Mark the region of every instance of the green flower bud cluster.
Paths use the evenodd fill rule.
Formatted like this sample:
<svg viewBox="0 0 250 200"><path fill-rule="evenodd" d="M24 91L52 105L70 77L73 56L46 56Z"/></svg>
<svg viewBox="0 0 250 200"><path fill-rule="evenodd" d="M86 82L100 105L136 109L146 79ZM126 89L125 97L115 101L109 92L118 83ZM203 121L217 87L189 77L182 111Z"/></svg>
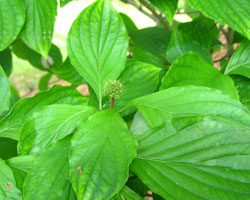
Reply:
<svg viewBox="0 0 250 200"><path fill-rule="evenodd" d="M123 84L118 80L109 80L111 81L106 81L104 85L104 96L107 96L112 99L112 98L117 99L119 99L122 92L122 90Z"/></svg>

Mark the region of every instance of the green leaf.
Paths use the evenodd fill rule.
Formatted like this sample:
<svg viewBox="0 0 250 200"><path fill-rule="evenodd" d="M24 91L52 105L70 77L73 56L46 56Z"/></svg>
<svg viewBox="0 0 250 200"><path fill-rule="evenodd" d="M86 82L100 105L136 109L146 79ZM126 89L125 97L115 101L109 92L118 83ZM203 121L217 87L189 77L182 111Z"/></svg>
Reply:
<svg viewBox="0 0 250 200"><path fill-rule="evenodd" d="M16 40L12 45L12 50L15 55L20 58L26 60L33 66L39 69L44 71L48 71L50 68L60 66L62 63L62 56L60 51L59 48L52 44L51 49L50 49L48 58L46 59L41 55L30 48L21 40Z"/></svg>
<svg viewBox="0 0 250 200"><path fill-rule="evenodd" d="M71 63L69 58L67 58L64 62L63 64L59 65L52 66L51 71L55 74L62 79L75 85L87 84L86 83L86 81L84 79L74 67Z"/></svg>
<svg viewBox="0 0 250 200"><path fill-rule="evenodd" d="M0 100L1 104L0 109L0 116L5 114L9 109L11 102L11 87L9 83L8 78L5 73L1 66L0 67Z"/></svg>
<svg viewBox="0 0 250 200"><path fill-rule="evenodd" d="M18 141L7 138L4 138L0 137L0 158L4 160L9 159L9 158L17 156L17 142Z"/></svg>
<svg viewBox="0 0 250 200"><path fill-rule="evenodd" d="M177 8L178 2L178 0L150 0L151 3L162 12L165 14L166 18L170 24L171 25L172 25L173 19L174 16Z"/></svg>
<svg viewBox="0 0 250 200"><path fill-rule="evenodd" d="M241 103L244 104L250 111L250 79L246 78L242 76L237 75L233 75L235 76L232 76L232 78L237 89L238 89Z"/></svg>
<svg viewBox="0 0 250 200"><path fill-rule="evenodd" d="M119 13L127 30L128 33L130 34L138 30L138 29L133 21L129 16L124 13Z"/></svg>
<svg viewBox="0 0 250 200"><path fill-rule="evenodd" d="M71 199L73 200L77 198L68 196L72 193L71 183L70 185L68 174L69 166L68 161L68 157L71 137L67 137L59 141L52 145L37 158L32 169L28 173L24 183L24 199L55 200L67 200Z"/></svg>
<svg viewBox="0 0 250 200"><path fill-rule="evenodd" d="M101 109L102 105L102 101L104 82L110 80L116 80L124 68L127 56L128 37L127 34L126 29L121 18L114 8L109 0L99 0L88 7L80 14L73 24L69 33L67 45L69 57L73 65L88 82L96 93L99 100L99 108Z"/></svg>
<svg viewBox="0 0 250 200"><path fill-rule="evenodd" d="M166 65L164 65L164 59L161 58L157 56L146 50L142 49L138 47L130 47L130 51L132 52L132 58L139 61L151 64L163 69L166 68Z"/></svg>
<svg viewBox="0 0 250 200"><path fill-rule="evenodd" d="M73 0L60 0L60 6L61 8L65 6L67 4Z"/></svg>
<svg viewBox="0 0 250 200"><path fill-rule="evenodd" d="M176 86L194 85L201 86L209 87L221 90L222 91L230 96L234 99L239 100L239 95L234 83L230 77L220 73L220 71L208 63L203 60L199 54L193 52L189 52L176 60L169 69L162 81L161 90Z"/></svg>
<svg viewBox="0 0 250 200"><path fill-rule="evenodd" d="M232 28L237 31L241 33L250 40L250 22L249 13L250 1L248 0L219 0L221 1L215 0L190 0L188 1L194 9L202 10L200 11L206 16L216 21L221 24L227 24Z"/></svg>
<svg viewBox="0 0 250 200"><path fill-rule="evenodd" d="M22 128L21 133L19 139L18 147L18 151L20 155L34 154L35 155L39 154L44 151L45 148L51 143L61 139L74 132L80 122L87 119L91 114L95 112L95 108L83 105L62 105L58 104L56 105L52 105L46 106L41 109L37 112L33 113L25 122Z"/></svg>
<svg viewBox="0 0 250 200"><path fill-rule="evenodd" d="M142 97L136 99L131 101L127 106L136 106L141 112L151 127L158 126L164 122L174 117L183 116L194 116L207 115L216 116L232 120L233 121L244 124L246 126L250 126L250 115L248 110L237 101L232 99L227 95L223 94L221 91L210 88L203 87L199 86L184 86L182 87L174 87Z"/></svg>
<svg viewBox="0 0 250 200"><path fill-rule="evenodd" d="M3 69L5 72L7 76L9 76L12 70L12 57L10 48L5 49L4 51L0 52L0 64L3 68Z"/></svg>
<svg viewBox="0 0 250 200"><path fill-rule="evenodd" d="M192 38L193 40L197 41L201 45L206 48L209 48L212 44L213 39L217 39L218 38L219 30L216 25L215 22L205 17L199 17L190 22L178 24L178 30L183 34L185 34Z"/></svg>
<svg viewBox="0 0 250 200"><path fill-rule="evenodd" d="M167 48L168 45L170 40L171 32L165 29L166 28L153 27L149 27L137 31L130 34L131 39L141 48L146 50L156 55L165 55Z"/></svg>
<svg viewBox="0 0 250 200"><path fill-rule="evenodd" d="M12 172L10 168L6 165L4 161L0 159L0 177L1 175L0 184L0 199L7 200L22 200L22 196L20 191L17 189L15 180Z"/></svg>
<svg viewBox="0 0 250 200"><path fill-rule="evenodd" d="M129 165L135 156L137 144L131 132L128 131L126 123L123 120L118 113L112 110L98 112L93 115L87 120L81 123L72 139L69 164L70 162L70 179L77 194L79 200L91 199L92 200L105 200L109 199L121 190L128 178L129 172Z"/></svg>
<svg viewBox="0 0 250 200"><path fill-rule="evenodd" d="M122 91L122 92L119 99L115 100L114 110L115 109L119 110L121 109L130 101L135 98L149 94L154 92L157 88L159 83L160 69L152 65L140 62L133 60L128 60L126 64L126 66L124 70L121 74L119 78L120 82L123 84ZM122 114L130 114L131 110L126 112ZM110 104L109 102L108 106L108 108Z"/></svg>
<svg viewBox="0 0 250 200"><path fill-rule="evenodd" d="M126 186L123 187L123 188L116 197L112 198L112 200L142 200L145 199L141 197L135 192L128 187Z"/></svg>
<svg viewBox="0 0 250 200"><path fill-rule="evenodd" d="M141 134L147 130L151 128L150 127L146 120L144 118L141 112L139 111L137 111L132 122L130 129L130 131L132 131L134 135L138 135Z"/></svg>
<svg viewBox="0 0 250 200"><path fill-rule="evenodd" d="M132 162L131 167L132 171L137 174L142 181L154 192L160 195L166 199L172 199L181 200L184 198L188 200L209 199L217 200L226 199L237 199L246 200L250 198L250 168L249 164L250 154L250 125L246 128L230 120L216 120L206 117L202 121L177 132L170 124L160 130L154 129L147 132L137 137L139 145L137 158Z"/></svg>
<svg viewBox="0 0 250 200"><path fill-rule="evenodd" d="M24 98L18 101L12 109L10 113L2 120L0 122L0 137L7 137L16 140L18 140L21 128L25 120L33 113L40 109L44 106L52 104L68 104L75 105L84 104L87 102L87 98L81 95L78 91L71 87L65 87L56 85L47 91L40 92L33 97L29 98Z"/></svg>
<svg viewBox="0 0 250 200"><path fill-rule="evenodd" d="M22 156L14 157L8 160L6 160L6 164L12 169L14 177L15 177L17 187L22 193L23 191L23 184L26 177L28 171L32 168L36 157L30 155L28 156Z"/></svg>
<svg viewBox="0 0 250 200"><path fill-rule="evenodd" d="M175 30L174 30L171 37L171 40L168 46L167 53L167 60L172 63L179 57L190 51L196 52L200 54L204 60L210 63L212 63L212 59L209 50L193 39L184 33L179 32L181 31Z"/></svg>
<svg viewBox="0 0 250 200"><path fill-rule="evenodd" d="M25 15L22 0L0 0L0 14L1 12L0 19L0 24L2 25L0 31L0 51L4 50L5 49L15 40L24 24L25 20Z"/></svg>
<svg viewBox="0 0 250 200"><path fill-rule="evenodd" d="M44 75L40 78L38 87L40 91L43 91L48 89L50 79L51 79L52 74L50 73L48 73Z"/></svg>
<svg viewBox="0 0 250 200"><path fill-rule="evenodd" d="M26 20L25 24L21 33L21 37L27 46L42 55L47 59L49 51L51 47L51 42L53 34L54 28L54 24L56 19L57 11L57 0L50 0L48 4L48 0L24 0L25 10L26 16Z"/></svg>
<svg viewBox="0 0 250 200"><path fill-rule="evenodd" d="M224 73L227 74L236 74L244 76L250 79L250 43L248 40L244 40L241 44L237 49L233 55L230 59L228 63Z"/></svg>

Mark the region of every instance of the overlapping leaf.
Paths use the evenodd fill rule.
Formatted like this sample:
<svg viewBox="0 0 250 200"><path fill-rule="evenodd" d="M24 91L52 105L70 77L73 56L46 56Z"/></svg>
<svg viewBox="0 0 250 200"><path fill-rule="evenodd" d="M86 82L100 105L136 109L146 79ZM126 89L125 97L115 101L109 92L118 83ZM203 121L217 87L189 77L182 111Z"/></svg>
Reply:
<svg viewBox="0 0 250 200"><path fill-rule="evenodd" d="M165 55L170 39L171 35L171 32L164 28L154 27L149 27L137 31L130 34L131 39L141 48L146 50L156 55Z"/></svg>
<svg viewBox="0 0 250 200"><path fill-rule="evenodd" d="M219 0L221 1L215 0L188 0L188 1L194 9L198 9L201 10L204 15L216 21L221 24L228 24L230 27L239 32L249 39L250 39L250 25L249 10L250 4L249 0Z"/></svg>
<svg viewBox="0 0 250 200"><path fill-rule="evenodd" d="M203 86L219 89L233 98L238 100L239 96L236 88L234 85L234 83L230 77L220 73L220 71L211 65L206 62L196 53L190 52L177 59L169 69L162 81L161 90L176 86L192 85Z"/></svg>
<svg viewBox="0 0 250 200"><path fill-rule="evenodd" d="M250 198L250 168L249 164L250 152L250 126L244 128L242 124L231 121L217 120L205 117L203 120L177 132L169 123L163 128L156 128L148 131L137 137L139 145L137 158L132 163L131 168L148 187L154 192L161 195L165 199L181 200L184 198L188 200L209 199L219 200L224 199L239 199L246 200Z"/></svg>
<svg viewBox="0 0 250 200"><path fill-rule="evenodd" d="M176 11L178 3L178 0L150 0L151 3L161 11L165 14L166 18L170 24L172 24L174 15Z"/></svg>
<svg viewBox="0 0 250 200"><path fill-rule="evenodd" d="M95 108L87 106L81 105L62 105L59 104L55 105L45 106L26 120L22 128L19 140L18 147L18 151L20 155L33 154L39 154L44 151L45 148L51 143L61 139L72 133L76 130L78 124L82 121L86 119L91 114L95 111Z"/></svg>
<svg viewBox="0 0 250 200"><path fill-rule="evenodd" d="M22 125L27 118L33 113L41 109L41 107L52 104L70 104L75 105L84 104L87 102L87 98L81 95L78 91L71 87L65 87L57 85L47 91L41 92L33 97L29 98L24 98L18 101L15 105L11 111L5 118L0 121L0 137L7 137L13 139L18 140Z"/></svg>
<svg viewBox="0 0 250 200"><path fill-rule="evenodd" d="M76 199L75 195L70 184L68 174L69 166L68 161L68 157L71 137L69 136L52 145L38 157L34 164L33 168L29 171L25 180L24 185L24 199L34 199L45 200L49 199L52 200L56 200L60 199L63 200L67 200L71 199L72 200Z"/></svg>
<svg viewBox="0 0 250 200"><path fill-rule="evenodd" d="M5 199L18 200L22 200L22 196L20 191L18 190L16 186L16 182L14 178L13 174L11 170L6 164L3 160L0 159L0 177L1 175L0 184L0 199Z"/></svg>
<svg viewBox="0 0 250 200"><path fill-rule="evenodd" d="M248 40L244 40L241 44L237 49L233 55L230 59L225 70L225 74L236 74L244 76L250 79L250 43Z"/></svg>
<svg viewBox="0 0 250 200"><path fill-rule="evenodd" d="M248 126L250 125L250 115L248 110L237 101L232 99L228 96L217 90L209 88L197 86L185 86L181 87L173 87L153 94L138 98L130 102L127 106L136 106L141 112L151 127L157 126L170 119L177 116L193 116L208 115L217 116L239 122Z"/></svg>
<svg viewBox="0 0 250 200"><path fill-rule="evenodd" d="M210 63L212 63L212 59L210 53L208 49L200 44L200 43L188 36L188 35L177 30L174 30L172 34L170 42L168 46L167 53L167 60L172 63L179 57L190 51L195 52L202 56L202 58L206 61Z"/></svg>

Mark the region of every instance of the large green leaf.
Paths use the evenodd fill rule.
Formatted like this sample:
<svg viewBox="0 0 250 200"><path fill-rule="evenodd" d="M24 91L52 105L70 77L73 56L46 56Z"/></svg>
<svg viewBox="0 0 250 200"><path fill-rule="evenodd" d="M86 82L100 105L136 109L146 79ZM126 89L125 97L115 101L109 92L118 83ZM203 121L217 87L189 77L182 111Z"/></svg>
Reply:
<svg viewBox="0 0 250 200"><path fill-rule="evenodd" d="M177 8L178 2L178 0L150 0L151 3L161 11L165 14L166 18L171 25L173 21L173 18L175 14Z"/></svg>
<svg viewBox="0 0 250 200"><path fill-rule="evenodd" d="M228 119L250 126L250 115L248 110L237 101L232 99L227 95L223 94L221 91L210 88L198 86L184 86L182 87L174 87L149 95L132 100L127 106L136 106L141 112L151 127L157 126L165 122L173 117L182 116L191 116L208 115L217 116Z"/></svg>
<svg viewBox="0 0 250 200"><path fill-rule="evenodd" d="M52 105L46 106L41 109L37 112L36 112L26 120L22 128L21 133L19 139L18 147L18 151L20 155L33 154L39 154L44 151L45 148L51 143L61 139L72 133L76 130L78 124L82 121L87 119L89 115L95 111L95 108L83 105L62 105L58 104L56 105Z"/></svg>
<svg viewBox="0 0 250 200"><path fill-rule="evenodd" d="M33 66L39 69L40 70L46 70L46 71L53 67L57 67L61 65L62 63L62 56L60 51L59 48L52 44L51 48L50 49L48 58L46 59L41 55L27 46L22 40L16 40L12 45L12 50L15 55L20 58L26 60Z"/></svg>
<svg viewBox="0 0 250 200"><path fill-rule="evenodd" d="M136 149L137 145L132 133L128 131L126 124L116 111L112 110L98 112L88 118L89 119L81 123L73 137L72 140L70 155L70 178L79 200L105 200L109 199L121 190L128 178L129 173L129 165L136 154Z"/></svg>
<svg viewBox="0 0 250 200"><path fill-rule="evenodd" d="M8 78L5 73L1 66L0 67L0 100L1 104L0 109L0 116L5 114L8 111L11 104L11 87L9 83Z"/></svg>
<svg viewBox="0 0 250 200"><path fill-rule="evenodd" d="M172 34L170 42L168 46L167 53L167 60L172 63L179 57L190 51L196 52L201 55L204 60L210 63L212 63L212 60L211 55L208 49L200 44L200 43L188 36L188 35L177 30L174 30Z"/></svg>
<svg viewBox="0 0 250 200"><path fill-rule="evenodd" d="M165 76L162 81L161 90L166 89L170 87L177 86L191 85L204 86L219 89L233 98L238 100L239 96L236 88L234 85L234 83L230 77L220 73L220 71L208 63L203 60L199 54L192 52L190 52L177 59L172 65Z"/></svg>
<svg viewBox="0 0 250 200"><path fill-rule="evenodd" d="M21 30L22 26L24 25L25 19L25 15L22 0L0 0L0 14L1 12L0 19L0 24L2 25L0 31L0 51L1 51L7 48L16 38Z"/></svg>
<svg viewBox="0 0 250 200"><path fill-rule="evenodd" d="M99 106L101 110L104 82L110 80L115 80L124 69L127 56L128 37L127 34L126 29L121 18L114 8L109 0L99 0L88 7L80 14L73 24L69 33L67 45L68 49L68 53L71 61L74 66L79 72L88 82L94 90L99 100Z"/></svg>
<svg viewBox="0 0 250 200"><path fill-rule="evenodd" d="M26 45L40 54L47 58L51 46L51 42L53 34L54 28L54 24L56 19L57 11L57 0L50 0L48 4L48 0L24 0L25 9L26 17L26 21L22 31L21 36Z"/></svg>
<svg viewBox="0 0 250 200"><path fill-rule="evenodd" d="M86 82L82 76L79 73L73 66L71 63L69 58L67 58L64 62L64 63L60 65L56 65L52 66L51 71L55 74L62 79L71 83L75 85L85 84Z"/></svg>
<svg viewBox="0 0 250 200"><path fill-rule="evenodd" d="M223 24L227 24L232 28L237 31L241 33L250 40L250 20L249 15L250 1L248 0L219 0L221 1L215 0L188 0L188 1L194 9L197 9L201 10L204 15L208 17L217 21L218 23Z"/></svg>
<svg viewBox="0 0 250 200"><path fill-rule="evenodd" d="M140 111L137 111L135 115L134 116L130 129L130 131L132 131L134 135L141 134L147 130L151 128L150 127L146 120L144 118Z"/></svg>
<svg viewBox="0 0 250 200"><path fill-rule="evenodd" d="M246 128L229 120L214 120L206 116L202 121L179 131L174 130L170 123L161 129L152 129L137 137L139 145L137 158L133 162L131 166L132 171L137 174L142 181L154 192L161 195L164 199L183 200L209 199L218 200L222 199L227 200L237 199L246 200L250 198L250 167L249 163L250 155L250 126Z"/></svg>
<svg viewBox="0 0 250 200"><path fill-rule="evenodd" d="M52 145L37 158L32 169L28 173L24 183L24 199L31 200L29 199L50 200L72 200L76 199L69 181L68 172L69 168L68 159L69 150L71 137L67 137L59 141Z"/></svg>
<svg viewBox="0 0 250 200"><path fill-rule="evenodd" d="M224 73L227 74L235 74L242 75L250 79L250 43L248 40L244 40L241 44L237 49L229 61L226 68Z"/></svg>
<svg viewBox="0 0 250 200"><path fill-rule="evenodd" d="M154 27L149 27L137 31L130 34L131 39L141 48L146 50L154 54L159 55L165 55L169 41L170 41L171 32L165 29L166 28Z"/></svg>
<svg viewBox="0 0 250 200"><path fill-rule="evenodd" d="M0 52L0 64L3 68L7 76L9 76L12 70L12 57L10 48L5 49L4 51Z"/></svg>
<svg viewBox="0 0 250 200"><path fill-rule="evenodd" d="M16 182L14 178L13 174L10 168L6 165L4 161L0 159L0 177L1 175L0 184L0 199L7 200L22 200L22 196L20 191L18 190L16 186Z"/></svg>
<svg viewBox="0 0 250 200"><path fill-rule="evenodd" d="M240 100L242 103L243 104L250 110L250 79L246 78L242 76L237 75L233 75L235 76L232 76L232 78L236 87L237 88L239 92Z"/></svg>
<svg viewBox="0 0 250 200"><path fill-rule="evenodd" d="M135 98L149 94L154 92L157 88L159 83L160 69L152 65L145 63L140 62L133 60L128 60L126 64L126 66L124 70L121 74L119 78L119 79L123 85L122 90L122 94L121 94L119 99L115 100L115 103L114 108L119 110L123 108L130 101ZM125 113L129 115L129 112Z"/></svg>
<svg viewBox="0 0 250 200"><path fill-rule="evenodd" d="M65 87L57 85L47 91L40 92L33 97L29 98L24 98L18 101L14 106L11 111L4 119L0 121L0 137L7 137L13 139L18 140L22 125L27 118L33 113L41 109L41 107L52 104L70 104L75 105L84 104L87 102L87 98L81 95L78 91L71 87Z"/></svg>

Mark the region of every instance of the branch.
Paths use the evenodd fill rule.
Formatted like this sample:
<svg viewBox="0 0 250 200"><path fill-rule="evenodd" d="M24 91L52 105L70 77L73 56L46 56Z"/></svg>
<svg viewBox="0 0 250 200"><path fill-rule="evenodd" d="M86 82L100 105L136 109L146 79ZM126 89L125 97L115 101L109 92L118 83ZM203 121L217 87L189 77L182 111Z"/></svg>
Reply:
<svg viewBox="0 0 250 200"><path fill-rule="evenodd" d="M150 18L158 24L161 23L165 28L170 29L171 29L169 25L163 16L162 13L158 14L152 5L148 2L144 0L139 0L141 4L142 5L138 5L134 0L120 0L123 2L129 4L133 6L143 13L144 14ZM147 8L151 13L147 12L143 7L143 6Z"/></svg>

